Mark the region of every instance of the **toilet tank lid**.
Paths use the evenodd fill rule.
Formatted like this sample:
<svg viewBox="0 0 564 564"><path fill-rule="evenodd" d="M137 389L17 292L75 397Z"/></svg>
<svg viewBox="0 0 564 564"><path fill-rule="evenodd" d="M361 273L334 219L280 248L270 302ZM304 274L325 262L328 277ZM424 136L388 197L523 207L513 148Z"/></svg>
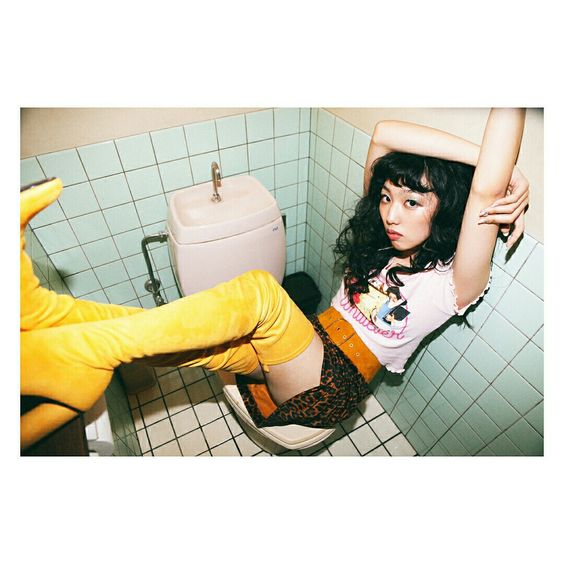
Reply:
<svg viewBox="0 0 564 564"><path fill-rule="evenodd" d="M168 213L168 229L178 244L183 244L207 242L232 236L257 229L272 222L281 217L280 211L275 199L265 187L254 177L246 175L222 179L222 185L218 190L222 200L219 204L211 200L213 189L211 181L177 191L171 196Z"/></svg>

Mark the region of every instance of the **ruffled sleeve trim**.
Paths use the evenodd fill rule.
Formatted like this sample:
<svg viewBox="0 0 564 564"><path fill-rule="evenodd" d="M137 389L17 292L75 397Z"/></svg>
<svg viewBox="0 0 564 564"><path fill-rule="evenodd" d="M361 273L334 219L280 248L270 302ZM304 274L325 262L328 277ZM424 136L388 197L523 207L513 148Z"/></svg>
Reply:
<svg viewBox="0 0 564 564"><path fill-rule="evenodd" d="M448 278L449 286L452 295L453 301L453 306L455 314L460 316L464 315L467 310L476 303L484 296L486 292L490 287L492 276L491 270L490 272L487 283L480 295L475 298L472 302L461 308L457 306L458 300L456 290L453 278L453 272L451 268Z"/></svg>
<svg viewBox="0 0 564 564"><path fill-rule="evenodd" d="M383 366L387 372L394 374L401 374L405 372L405 368L397 368L395 367L390 363L386 364L383 365Z"/></svg>

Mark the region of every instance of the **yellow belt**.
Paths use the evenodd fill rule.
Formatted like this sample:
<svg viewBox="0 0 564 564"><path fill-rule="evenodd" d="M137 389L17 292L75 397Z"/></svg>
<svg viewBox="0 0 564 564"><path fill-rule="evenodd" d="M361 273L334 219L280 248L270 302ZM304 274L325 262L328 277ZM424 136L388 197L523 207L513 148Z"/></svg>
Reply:
<svg viewBox="0 0 564 564"><path fill-rule="evenodd" d="M363 377L368 384L382 366L377 358L364 343L354 330L350 323L345 320L335 308L330 307L318 316L320 322L323 327L331 339L351 361Z"/></svg>

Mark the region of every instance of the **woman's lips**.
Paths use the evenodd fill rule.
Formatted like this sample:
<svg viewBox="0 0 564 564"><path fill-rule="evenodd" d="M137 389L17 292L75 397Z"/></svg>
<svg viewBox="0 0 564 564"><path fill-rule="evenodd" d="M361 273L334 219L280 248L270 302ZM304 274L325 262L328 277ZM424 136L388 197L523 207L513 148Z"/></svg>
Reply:
<svg viewBox="0 0 564 564"><path fill-rule="evenodd" d="M401 236L402 238L402 234L393 230L387 230L387 234L390 240L394 241L399 239Z"/></svg>

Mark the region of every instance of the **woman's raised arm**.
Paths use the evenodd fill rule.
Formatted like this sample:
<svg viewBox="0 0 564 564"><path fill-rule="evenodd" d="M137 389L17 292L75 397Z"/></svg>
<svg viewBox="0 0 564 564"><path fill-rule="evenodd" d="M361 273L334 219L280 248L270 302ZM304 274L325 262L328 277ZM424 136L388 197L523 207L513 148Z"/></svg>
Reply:
<svg viewBox="0 0 564 564"><path fill-rule="evenodd" d="M489 207L497 200L504 197L511 179L521 142L524 125L525 110L521 109L492 109L487 122L475 172L463 219L462 225L453 265L453 274L457 297L457 304L460 309L471 303L483 292L489 278L491 260L499 226L497 222L489 224L480 219L481 212Z"/></svg>
<svg viewBox="0 0 564 564"><path fill-rule="evenodd" d="M375 160L390 152L396 151L400 152L411 153L461 162L475 166L478 160L480 146L459 137L437 129L407 122L387 120L376 123L369 148L364 173L364 190L366 195L371 175L372 164Z"/></svg>

